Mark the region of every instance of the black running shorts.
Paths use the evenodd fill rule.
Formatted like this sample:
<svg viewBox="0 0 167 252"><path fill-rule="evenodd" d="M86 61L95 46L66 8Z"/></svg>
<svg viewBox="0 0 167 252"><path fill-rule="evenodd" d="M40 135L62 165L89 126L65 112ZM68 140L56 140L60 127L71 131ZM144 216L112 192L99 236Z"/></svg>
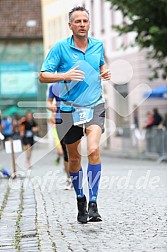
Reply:
<svg viewBox="0 0 167 252"><path fill-rule="evenodd" d="M57 124L56 126L58 130L60 141L64 136L64 143L67 144L71 144L81 139L84 134L83 129L83 125L75 126L73 125L73 121L72 114L68 112L65 112L61 111L61 117L63 122L61 124ZM104 131L104 126L105 112L104 103L103 103L96 106L95 106L94 110L94 114L92 120L87 123L85 123L85 128L89 127L91 125L98 125L102 130L102 134Z"/></svg>

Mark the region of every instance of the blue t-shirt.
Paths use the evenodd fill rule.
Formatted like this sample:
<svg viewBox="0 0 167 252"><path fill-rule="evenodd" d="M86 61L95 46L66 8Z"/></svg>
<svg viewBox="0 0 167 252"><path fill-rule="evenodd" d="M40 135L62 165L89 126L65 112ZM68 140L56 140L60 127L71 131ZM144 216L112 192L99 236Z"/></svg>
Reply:
<svg viewBox="0 0 167 252"><path fill-rule="evenodd" d="M1 123L3 127L2 132L5 136L9 136L12 135L12 122L8 120L4 119L4 121L3 119Z"/></svg>
<svg viewBox="0 0 167 252"><path fill-rule="evenodd" d="M46 58L42 66L41 71L54 73L55 72L61 73L66 72L76 66L80 67L77 69L84 71L85 75L84 80L80 82L68 81L65 83L60 81L59 96L63 102L61 102L61 110L66 111L71 110L73 106L77 105L80 106L90 106L95 104L100 101L102 91L101 82L99 77L100 71L100 66L104 65L104 50L103 45L101 41L93 38L88 38L88 46L85 53L74 45L73 36L59 42L51 49Z"/></svg>

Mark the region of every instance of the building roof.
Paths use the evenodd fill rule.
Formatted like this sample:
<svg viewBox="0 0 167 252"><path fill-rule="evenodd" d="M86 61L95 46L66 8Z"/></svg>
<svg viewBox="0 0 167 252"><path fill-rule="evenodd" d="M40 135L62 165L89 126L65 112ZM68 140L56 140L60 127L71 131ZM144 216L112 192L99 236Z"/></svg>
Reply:
<svg viewBox="0 0 167 252"><path fill-rule="evenodd" d="M41 0L0 0L0 33L0 39L4 39L11 38L15 39L18 38L42 38L42 27Z"/></svg>

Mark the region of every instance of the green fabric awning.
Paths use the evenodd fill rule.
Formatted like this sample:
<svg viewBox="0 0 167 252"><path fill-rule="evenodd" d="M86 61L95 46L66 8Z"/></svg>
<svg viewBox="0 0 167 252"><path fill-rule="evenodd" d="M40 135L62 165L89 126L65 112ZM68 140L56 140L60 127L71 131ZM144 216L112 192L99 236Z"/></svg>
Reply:
<svg viewBox="0 0 167 252"><path fill-rule="evenodd" d="M12 116L13 114L17 114L21 116L25 115L25 113L26 113L28 109L27 108L23 109L25 108L21 108L17 106L11 106L3 110L1 110L2 116L2 117L7 116Z"/></svg>

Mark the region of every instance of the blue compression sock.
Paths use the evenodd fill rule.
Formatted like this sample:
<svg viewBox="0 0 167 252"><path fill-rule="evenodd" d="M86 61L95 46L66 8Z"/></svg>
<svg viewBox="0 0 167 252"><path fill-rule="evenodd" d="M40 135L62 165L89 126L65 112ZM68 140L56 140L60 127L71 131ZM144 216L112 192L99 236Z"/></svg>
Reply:
<svg viewBox="0 0 167 252"><path fill-rule="evenodd" d="M88 178L89 194L89 202L96 202L97 198L99 185L101 174L101 163L99 164L95 164L97 165L92 164L88 164L87 176Z"/></svg>
<svg viewBox="0 0 167 252"><path fill-rule="evenodd" d="M73 184L77 197L78 198L82 198L84 197L83 188L82 182L83 178L83 171L81 167L80 170L76 173L70 172L71 180Z"/></svg>

